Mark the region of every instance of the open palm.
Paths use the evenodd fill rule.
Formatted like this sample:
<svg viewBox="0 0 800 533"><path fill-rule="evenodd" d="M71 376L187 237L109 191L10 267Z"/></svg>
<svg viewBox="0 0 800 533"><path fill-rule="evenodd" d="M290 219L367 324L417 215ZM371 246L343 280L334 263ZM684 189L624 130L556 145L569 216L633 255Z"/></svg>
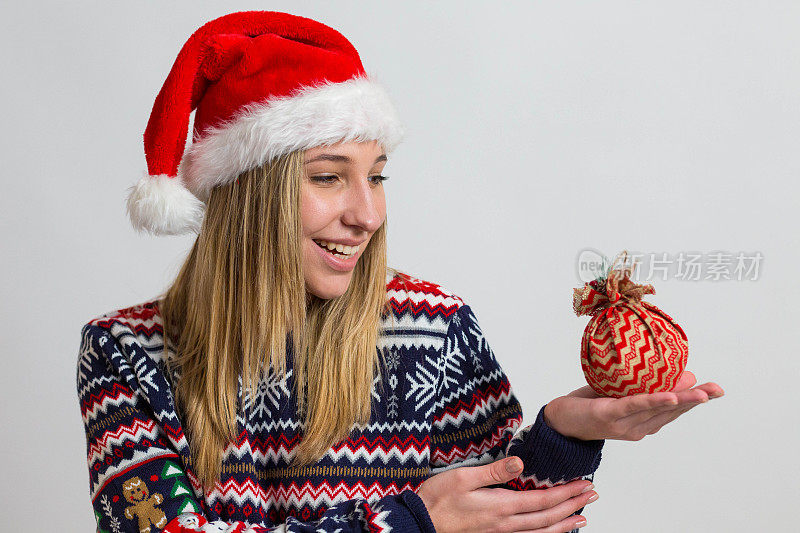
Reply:
<svg viewBox="0 0 800 533"><path fill-rule="evenodd" d="M724 391L717 383L709 382L695 387L697 380L692 372L684 371L673 391L631 395L621 398L604 397L598 394L588 386L584 386L550 402L545 409L545 420L549 426L564 435L586 440L609 439L639 441L647 435L656 433L665 425L696 406L724 395Z"/></svg>

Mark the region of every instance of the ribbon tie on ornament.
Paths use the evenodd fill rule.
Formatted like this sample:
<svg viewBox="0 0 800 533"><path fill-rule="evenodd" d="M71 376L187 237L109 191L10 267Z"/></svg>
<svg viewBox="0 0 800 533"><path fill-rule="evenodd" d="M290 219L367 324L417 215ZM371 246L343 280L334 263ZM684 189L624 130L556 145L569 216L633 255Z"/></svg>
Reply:
<svg viewBox="0 0 800 533"><path fill-rule="evenodd" d="M620 270L611 270L606 280L596 280L587 283L581 288L574 289L573 302L573 308L577 316L586 315L592 315L605 311L607 316L613 307L622 305L632 307L639 306L644 295L656 293L652 284L640 285L631 280L632 269L624 268Z"/></svg>

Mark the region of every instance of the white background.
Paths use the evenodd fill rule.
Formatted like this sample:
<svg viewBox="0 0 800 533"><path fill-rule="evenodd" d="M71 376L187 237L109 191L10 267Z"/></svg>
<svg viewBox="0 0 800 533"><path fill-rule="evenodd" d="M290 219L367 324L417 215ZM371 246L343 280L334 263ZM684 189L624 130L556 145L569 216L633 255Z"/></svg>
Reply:
<svg viewBox="0 0 800 533"><path fill-rule="evenodd" d="M145 172L142 136L153 102L181 46L196 27L227 12L250 9L281 10L317 19L342 31L360 51L367 69L389 88L407 127L407 138L386 166L391 265L445 286L471 303L523 406L529 423L543 403L585 384L579 363L579 340L587 319L571 312L577 253L590 246L612 256L624 248L659 253L761 252L764 256L757 281L654 280L658 294L647 299L667 311L685 328L690 342L689 368L700 380L720 383L727 396L695 409L657 433L638 442L607 441L595 480L600 499L586 509L590 532L772 532L798 526L795 509L800 497L798 394L798 184L800 173L800 5L796 2L568 2L438 3L263 2L176 2L7 3L0 13L2 190L0 194L0 310L2 466L0 501L3 531L89 531L95 528L89 500L84 438L75 386L80 327L95 315L152 298L170 282L191 244L191 237L156 238L137 235L130 227L124 208L125 191Z"/></svg>

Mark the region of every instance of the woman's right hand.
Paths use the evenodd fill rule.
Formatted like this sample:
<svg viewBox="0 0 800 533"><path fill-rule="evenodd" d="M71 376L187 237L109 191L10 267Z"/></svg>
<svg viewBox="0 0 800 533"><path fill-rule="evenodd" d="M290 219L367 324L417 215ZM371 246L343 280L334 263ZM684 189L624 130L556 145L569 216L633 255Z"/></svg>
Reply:
<svg viewBox="0 0 800 533"><path fill-rule="evenodd" d="M586 489L592 484L586 480L577 480L551 488L525 491L518 491L501 488L486 488L491 485L505 483L521 475L523 465L521 459L512 456L481 466L455 468L433 476L421 484L417 493L425 504L437 533L462 532L491 533L533 531L541 533L563 533L585 525L585 517L571 515L589 503L596 492Z"/></svg>

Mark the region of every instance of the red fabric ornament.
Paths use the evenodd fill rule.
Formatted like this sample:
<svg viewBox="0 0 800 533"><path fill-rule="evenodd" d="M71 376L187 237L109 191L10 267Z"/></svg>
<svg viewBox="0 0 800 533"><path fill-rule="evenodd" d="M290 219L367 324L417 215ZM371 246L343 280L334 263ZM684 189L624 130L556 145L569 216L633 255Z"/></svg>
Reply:
<svg viewBox="0 0 800 533"><path fill-rule="evenodd" d="M573 307L576 315L592 315L584 331L581 346L581 366L587 382L594 391L603 396L618 398L641 393L650 393L673 390L687 364L688 344L686 335L680 326L668 315L652 304L642 301L643 295L656 293L652 285L638 285L629 279L633 269L625 268L617 270L612 268L606 279L599 278L573 290Z"/></svg>

